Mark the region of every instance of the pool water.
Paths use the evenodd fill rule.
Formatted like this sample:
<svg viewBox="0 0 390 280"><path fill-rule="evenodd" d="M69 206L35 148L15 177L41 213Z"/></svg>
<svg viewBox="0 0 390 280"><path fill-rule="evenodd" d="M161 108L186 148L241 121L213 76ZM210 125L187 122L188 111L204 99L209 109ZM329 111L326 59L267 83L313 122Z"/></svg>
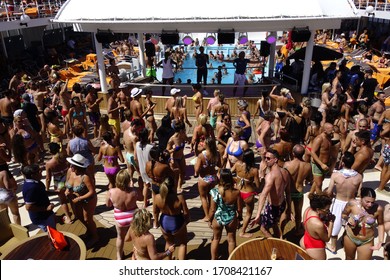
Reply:
<svg viewBox="0 0 390 280"><path fill-rule="evenodd" d="M175 83L180 77L182 83L187 83L187 80L190 79L192 83L196 83L197 74L197 70L195 64L195 58L193 57L194 49L188 49L188 54L185 59L183 65L183 70L176 72L174 78ZM234 75L235 69L233 65L233 61L230 62L226 61L221 61L210 59L209 67L208 72L207 83L211 85L211 79L214 77L218 70L217 71L218 66L225 64L227 72L226 74L222 69L223 76L222 77L222 84L234 84ZM234 45L228 46L224 46L209 46L205 47L204 53L208 54L211 50L215 56L217 50L221 53L222 50L226 60L227 55L231 56L235 48ZM162 68L157 68L157 79L161 81L162 72ZM237 48L236 52L238 53L242 50ZM249 50L243 50L247 53L249 53ZM215 83L217 83L217 79L215 77ZM257 79L261 76L256 75Z"/></svg>

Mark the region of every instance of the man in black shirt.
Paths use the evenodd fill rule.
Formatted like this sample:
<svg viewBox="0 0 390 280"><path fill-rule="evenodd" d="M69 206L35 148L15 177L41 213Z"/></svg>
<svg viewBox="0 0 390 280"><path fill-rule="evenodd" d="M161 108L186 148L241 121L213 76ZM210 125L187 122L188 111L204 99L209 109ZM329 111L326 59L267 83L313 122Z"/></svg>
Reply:
<svg viewBox="0 0 390 280"><path fill-rule="evenodd" d="M209 56L206 54L204 54L204 47L202 46L200 47L199 48L199 54L196 54L196 58L197 76L197 83L200 84L203 77L203 84L206 85L207 83L207 72L208 74L207 64L209 64Z"/></svg>
<svg viewBox="0 0 390 280"><path fill-rule="evenodd" d="M368 98L366 102L367 106L371 106L374 102L374 93L378 83L376 79L372 77L373 73L373 69L369 69L365 70L365 75L364 80L360 88L360 93L359 91L358 99L364 98Z"/></svg>

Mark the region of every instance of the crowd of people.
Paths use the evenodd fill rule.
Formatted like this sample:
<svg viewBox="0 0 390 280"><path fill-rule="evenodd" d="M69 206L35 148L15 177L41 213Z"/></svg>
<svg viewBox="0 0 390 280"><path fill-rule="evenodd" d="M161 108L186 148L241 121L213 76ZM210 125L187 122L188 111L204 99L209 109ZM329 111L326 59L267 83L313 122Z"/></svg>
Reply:
<svg viewBox="0 0 390 280"><path fill-rule="evenodd" d="M172 253L177 250L177 259L185 259L187 252L187 224L191 221L184 191L187 176L198 178L198 190L205 221L213 232L211 244L211 259L218 259L223 229L227 230L228 254L236 248L236 232L243 238L250 238L257 229L264 236L282 238L289 223L295 225L291 230L298 236L302 236L301 245L313 259L326 259L325 249L336 253L339 234L344 226L343 244L347 259L371 259L373 250L379 250L390 230L390 208L375 204L376 192L372 189L362 187L364 172L374 160L375 168L381 171L377 192L389 194L390 132L390 110L385 108L383 92L374 93L378 85L369 68L366 72L332 64L323 74L321 104L317 110L306 97L299 103L287 88L274 87L270 92L262 92L256 106L256 111L250 114L248 101L243 98L237 101L238 115L234 117L222 91L217 89L206 107L201 83L192 84L192 101L195 109L195 122L190 121L187 114L187 95L181 94L181 90L173 87L173 74L162 76L170 93L165 106L166 113L159 126L155 116L156 104L153 100L153 90L113 81L108 93L107 107L102 109L95 86L75 84L69 89L67 80L62 82L57 71L46 66L41 71L39 80L22 81L23 71L17 72L9 82L9 86L0 100L0 204L2 208L9 207L14 223L21 224L16 193L18 186L8 167L9 161L20 164L23 176L22 193L31 222L45 231L47 224L55 228L55 216L47 192L54 190L57 194L64 213L63 222L71 224L78 218L87 228L87 247L91 248L100 240L93 217L97 204L96 181L95 174L100 161L107 178L106 206L114 209L117 234L117 259L123 259L124 242L132 240L134 249L133 259L155 259L172 258ZM247 84L239 81L250 61L242 51L235 60L237 83ZM154 236L148 231L151 227L160 228L166 244L164 252L157 252ZM208 64L208 57L201 49L196 59L198 68L198 82L206 82L201 64ZM193 156L194 174L188 174L185 147L189 147ZM157 65L167 69L176 66L168 53ZM310 207L303 209L304 193L309 191ZM113 78L117 73L114 62L108 68L108 74ZM381 146L380 158L374 159L374 146ZM186 132L186 127L193 127L192 138ZM329 186L323 186L324 178L330 177ZM152 214L145 209L152 204ZM46 170L45 179L41 174L42 169ZM44 163L44 159L48 154L51 158Z"/></svg>

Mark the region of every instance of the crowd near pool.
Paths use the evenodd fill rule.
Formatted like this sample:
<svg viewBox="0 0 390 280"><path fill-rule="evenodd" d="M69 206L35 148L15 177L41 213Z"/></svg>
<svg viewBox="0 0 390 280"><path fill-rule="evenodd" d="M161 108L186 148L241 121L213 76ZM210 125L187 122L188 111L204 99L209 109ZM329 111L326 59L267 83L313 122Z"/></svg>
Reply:
<svg viewBox="0 0 390 280"><path fill-rule="evenodd" d="M233 84L234 80L234 75L235 69L233 65L233 59L229 62L227 56L231 57L235 49L237 53L245 51L248 55L250 51L245 49L238 49L233 45L224 45L222 46L205 46L204 54L209 54L210 50L215 56L217 51L224 54L225 60L221 61L216 59L210 59L209 64L207 84L212 84L211 78L215 78L215 84L217 79L216 80L215 76L218 70L218 66L224 67L222 66L225 65L225 71L222 71L223 74L222 79L222 84ZM196 83L197 75L197 69L195 63L195 59L193 55L196 47L186 47L188 54L185 59L183 63L183 70L176 71L174 78L175 83L180 79L182 83L187 83L190 79L192 83ZM160 82L162 79L162 68L157 68L157 78ZM261 73L255 73L255 78L261 79ZM248 68L248 72L251 72L252 70ZM199 52L198 48L197 46L196 51Z"/></svg>

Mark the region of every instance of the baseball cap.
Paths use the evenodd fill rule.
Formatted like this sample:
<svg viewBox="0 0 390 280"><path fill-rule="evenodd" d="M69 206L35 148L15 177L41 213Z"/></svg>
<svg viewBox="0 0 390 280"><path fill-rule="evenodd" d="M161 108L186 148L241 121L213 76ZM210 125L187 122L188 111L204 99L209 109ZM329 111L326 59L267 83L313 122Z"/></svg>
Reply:
<svg viewBox="0 0 390 280"><path fill-rule="evenodd" d="M170 92L171 95L175 95L175 94L180 92L181 90L176 88L172 88Z"/></svg>
<svg viewBox="0 0 390 280"><path fill-rule="evenodd" d="M30 101L31 100L29 95L26 93L25 92L22 96L22 99L26 101Z"/></svg>

